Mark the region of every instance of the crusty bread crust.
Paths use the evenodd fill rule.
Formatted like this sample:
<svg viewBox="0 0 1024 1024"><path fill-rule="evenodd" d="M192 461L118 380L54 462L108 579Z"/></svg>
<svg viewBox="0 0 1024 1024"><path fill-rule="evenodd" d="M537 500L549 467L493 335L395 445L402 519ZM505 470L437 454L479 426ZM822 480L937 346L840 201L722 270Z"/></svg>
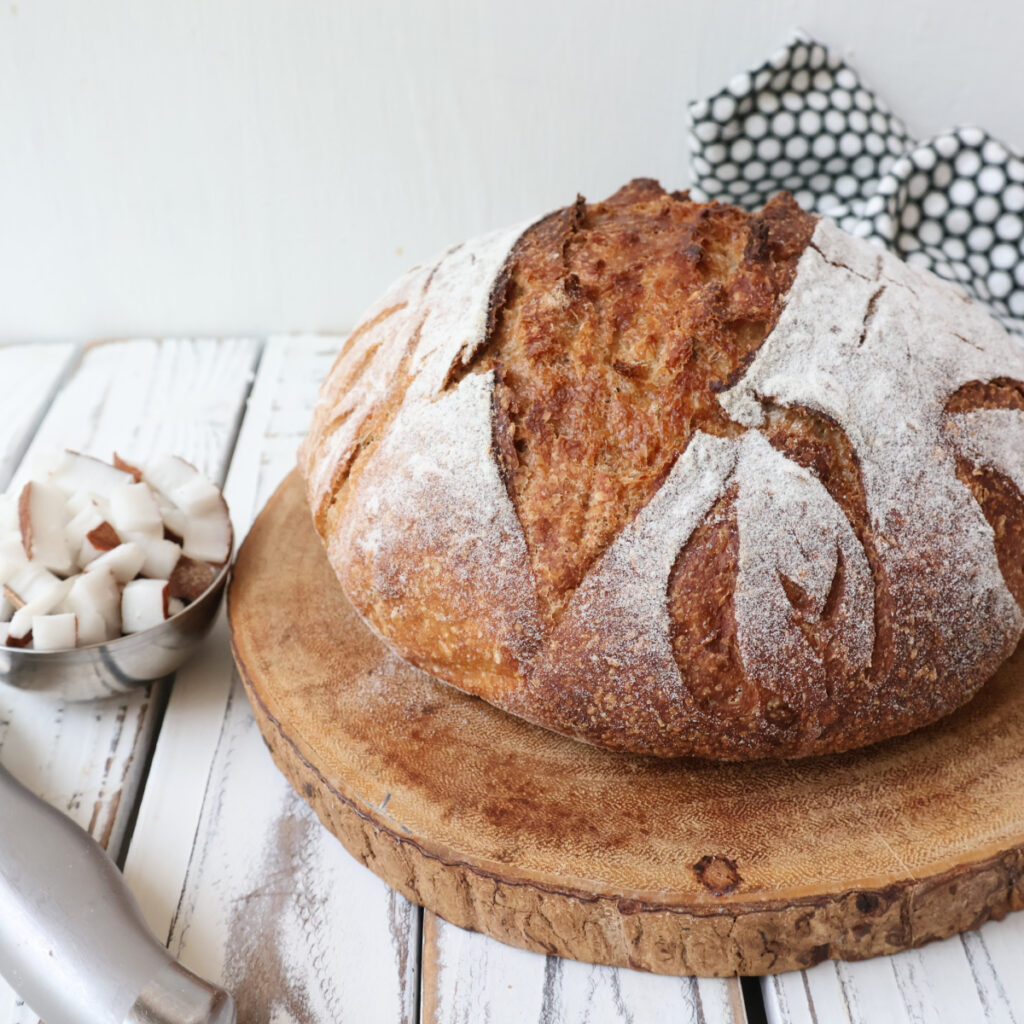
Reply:
<svg viewBox="0 0 1024 1024"><path fill-rule="evenodd" d="M538 724L614 750L731 759L828 753L873 742L932 721L967 700L1013 649L1024 626L1024 459L1024 357L1000 328L936 279L848 238L780 195L757 214L690 200L641 179L600 204L577 203L536 223L456 248L399 281L350 337L326 381L300 459L315 524L350 601L380 635L416 666Z"/></svg>

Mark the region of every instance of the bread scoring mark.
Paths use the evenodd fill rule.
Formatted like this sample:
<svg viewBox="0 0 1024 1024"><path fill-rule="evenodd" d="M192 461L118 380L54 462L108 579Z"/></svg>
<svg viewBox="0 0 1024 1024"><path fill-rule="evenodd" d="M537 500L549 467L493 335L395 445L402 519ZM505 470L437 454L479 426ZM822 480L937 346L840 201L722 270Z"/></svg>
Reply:
<svg viewBox="0 0 1024 1024"><path fill-rule="evenodd" d="M466 368L471 372L497 371L496 446L511 499L523 526L545 622L556 625L585 576L662 483L696 431L734 437L743 431L724 415L712 392L737 375L770 329L814 221L782 196L755 217L724 206L699 206L683 195L666 195L655 182L640 179L604 202L588 206L583 199L537 223L518 243L511 261L512 286L499 281L493 337Z"/></svg>
<svg viewBox="0 0 1024 1024"><path fill-rule="evenodd" d="M956 465L942 430L943 408L957 388L972 380L993 380L1015 370L1024 377L1024 356L1001 327L939 280L912 269L887 253L873 255L823 219L803 255L780 319L740 383L719 397L729 414L750 426L763 427L766 421L761 396L770 395L782 405L803 405L828 416L839 424L858 454L872 533L892 604L892 650L888 669L861 710L866 735L871 718L885 723L889 733L936 718L967 698L994 670L1018 641L1024 621L1000 571L991 528L956 474ZM939 678L963 680L957 687L931 685Z"/></svg>
<svg viewBox="0 0 1024 1024"><path fill-rule="evenodd" d="M747 721L755 716L758 703L758 689L755 681L748 681L743 671L737 644L734 598L738 569L738 533L735 510L736 484L732 482L682 546L669 576L667 602L673 653L684 686L709 717L723 724L726 717ZM730 733L737 728L731 721L728 726Z"/></svg>
<svg viewBox="0 0 1024 1024"><path fill-rule="evenodd" d="M698 432L652 499L622 531L577 588L534 666L534 681L559 695L555 728L570 734L599 734L604 745L626 749L659 750L659 737L669 721L687 721L696 739L711 721L682 683L670 641L671 629L665 595L670 572L681 547L724 490L737 462L734 442ZM510 694L510 710L531 718L530 695L527 689ZM640 735L650 735L646 747L636 748ZM625 722L621 711L628 706L633 714Z"/></svg>
<svg viewBox="0 0 1024 1024"><path fill-rule="evenodd" d="M485 679L488 686L503 689L522 663L531 660L542 641L523 536L493 455L491 420L495 376L491 373L469 376L441 396L405 404L376 445L372 464L352 480L347 500L360 515L341 518L339 530L328 539L328 556L350 591L373 596L356 606L379 633L400 636L406 660L443 677L455 665Z"/></svg>
<svg viewBox="0 0 1024 1024"><path fill-rule="evenodd" d="M1003 382L986 386L970 385L957 394L947 407L963 408L972 400L978 407L971 410L947 414L945 426L947 437L957 453L957 475L978 503L993 531L995 547L1001 570L1018 605L1024 606L1024 396L1019 382Z"/></svg>
<svg viewBox="0 0 1024 1024"><path fill-rule="evenodd" d="M415 267L396 283L367 315L365 321L346 341L321 387L310 430L299 451L299 464L306 477L309 500L318 529L326 536L330 508L347 477L358 450L361 432L380 404L400 387L400 369L406 361L409 345L416 336L422 317L422 301L432 276L431 268Z"/></svg>
<svg viewBox="0 0 1024 1024"><path fill-rule="evenodd" d="M326 378L331 379L336 373L342 374L347 388L359 374L342 368L352 350L364 336L372 333L376 334L377 330L382 324L407 307L408 301L398 301L363 319L360 323L346 338ZM421 269L417 266L410 271L410 275ZM379 343L372 345L374 352L379 347Z"/></svg>
<svg viewBox="0 0 1024 1024"><path fill-rule="evenodd" d="M768 731L795 753L819 740L832 721L831 697L837 685L848 686L868 675L873 649L873 576L859 539L847 515L816 474L775 449L759 432L751 431L735 442L738 463L729 483L728 504L708 516L684 545L667 584L674 654L682 678L720 734L730 736L730 745Z"/></svg>
<svg viewBox="0 0 1024 1024"><path fill-rule="evenodd" d="M328 535L343 486L361 453L390 424L410 391L422 398L438 394L451 366L484 342L493 282L522 231L522 225L449 248L434 264L414 268L395 284L348 339L322 387L309 435L300 452L300 464L306 474L314 516L323 535Z"/></svg>
<svg viewBox="0 0 1024 1024"><path fill-rule="evenodd" d="M868 302L867 308L863 320L863 326L858 341L858 347L863 346L865 340L866 340L871 323L874 317L877 305L885 291L886 286L882 285L873 293Z"/></svg>
<svg viewBox="0 0 1024 1024"><path fill-rule="evenodd" d="M873 581L873 620L874 640L870 680L881 678L889 669L892 651L892 611L884 569L878 554L869 518L859 458L850 441L837 422L829 416L803 406L783 406L771 399L760 399L765 416L764 432L770 444L785 456L813 473L845 515L866 556ZM827 685L833 687L843 666L833 661ZM858 682L853 679L846 682L847 687Z"/></svg>
<svg viewBox="0 0 1024 1024"><path fill-rule="evenodd" d="M747 677L756 682L759 692L759 714L785 737L792 754L808 751L832 723L836 711L830 699L835 680L867 675L874 647L872 574L864 551L845 514L815 475L775 450L761 433L751 430L740 439L736 473L738 488L736 510L739 541L738 575L734 602L737 625L737 643ZM794 614L793 587L798 587L805 600L803 615ZM837 605L825 612L838 580Z"/></svg>

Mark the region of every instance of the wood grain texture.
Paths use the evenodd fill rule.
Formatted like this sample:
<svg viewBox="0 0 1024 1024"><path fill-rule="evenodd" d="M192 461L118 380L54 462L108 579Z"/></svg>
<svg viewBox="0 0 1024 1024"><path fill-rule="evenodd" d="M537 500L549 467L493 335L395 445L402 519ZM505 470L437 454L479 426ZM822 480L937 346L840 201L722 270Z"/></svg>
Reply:
<svg viewBox="0 0 1024 1024"><path fill-rule="evenodd" d="M305 1024L341 1020L395 1024L417 1019L420 911L355 863L320 825L272 765L238 680L232 675L225 623L211 633L209 654L180 670L164 719L126 864L126 875L151 927L187 965L226 984L237 997L240 1021ZM265 348L224 490L239 537L281 477L294 464L296 448L307 427L315 391L337 353L341 338L301 336L271 339Z"/></svg>
<svg viewBox="0 0 1024 1024"><path fill-rule="evenodd" d="M730 765L624 757L586 747L515 720L414 670L388 652L360 621L336 586L307 514L298 479L285 481L256 522L240 552L229 598L233 645L266 739L280 766L352 853L408 896L456 923L534 950L669 973L712 975L777 973L830 958L863 959L948 936L1024 905L1024 802L1022 656L1017 654L966 709L927 730L867 750L813 760ZM296 610L302 629L278 615L281 602Z"/></svg>
<svg viewBox="0 0 1024 1024"><path fill-rule="evenodd" d="M55 396L31 443L29 453L67 446L107 458L115 448L127 457L144 458L163 452L180 453L216 479L221 478L231 452L259 345L252 340L112 342L86 347L80 362ZM22 782L76 820L116 856L134 811L166 690L160 685L94 704L67 704L5 688L0 695L0 759ZM35 1020L5 985L0 988L0 1022ZM14 480L24 479L27 469L23 461Z"/></svg>

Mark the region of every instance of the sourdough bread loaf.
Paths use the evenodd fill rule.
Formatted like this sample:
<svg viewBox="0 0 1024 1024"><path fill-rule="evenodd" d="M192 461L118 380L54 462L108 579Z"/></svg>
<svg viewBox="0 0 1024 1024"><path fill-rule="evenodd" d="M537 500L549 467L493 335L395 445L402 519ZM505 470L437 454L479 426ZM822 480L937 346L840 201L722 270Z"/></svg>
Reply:
<svg viewBox="0 0 1024 1024"><path fill-rule="evenodd" d="M699 204L638 179L601 204L576 203L539 220L460 245L398 281L347 340L325 383L299 458L314 521L345 593L371 626L411 664L534 723L615 750L724 759L804 756L855 748L929 723L965 702L1014 649L1024 625L1024 354L1001 326L951 286L777 197L755 215L721 204Z"/></svg>

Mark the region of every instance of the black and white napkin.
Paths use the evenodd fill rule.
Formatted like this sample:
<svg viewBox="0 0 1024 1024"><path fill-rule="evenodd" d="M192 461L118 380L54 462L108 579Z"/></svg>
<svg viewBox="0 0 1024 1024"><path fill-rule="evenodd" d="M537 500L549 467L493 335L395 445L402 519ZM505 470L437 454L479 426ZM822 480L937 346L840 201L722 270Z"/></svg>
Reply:
<svg viewBox="0 0 1024 1024"><path fill-rule="evenodd" d="M911 138L905 126L842 59L799 32L788 45L756 69L736 76L717 95L690 104L692 195L699 200L721 199L753 210L782 190L790 190L803 208L828 215L849 232L888 246L904 259L961 285L1013 331L1024 336L1024 159L979 128L961 127L920 143Z"/></svg>

